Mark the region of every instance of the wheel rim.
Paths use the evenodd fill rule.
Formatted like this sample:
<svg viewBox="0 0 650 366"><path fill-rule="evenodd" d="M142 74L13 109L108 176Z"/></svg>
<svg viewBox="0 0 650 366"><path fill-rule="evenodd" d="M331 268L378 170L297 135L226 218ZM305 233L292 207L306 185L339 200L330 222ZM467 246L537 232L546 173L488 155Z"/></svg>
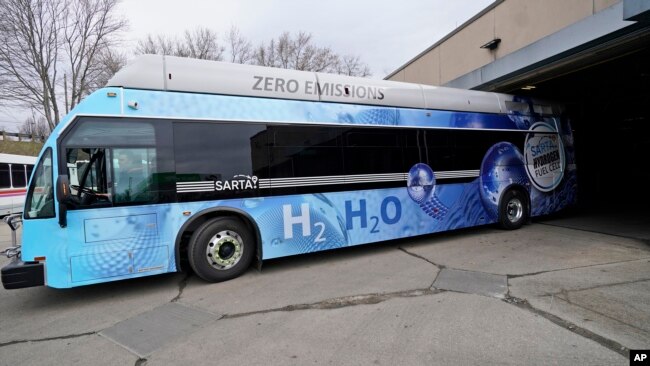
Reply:
<svg viewBox="0 0 650 366"><path fill-rule="evenodd" d="M233 267L241 260L244 249L243 240L239 234L231 230L225 230L220 232L219 232L210 239L206 248L206 258L209 264L214 268L218 270L226 270Z"/></svg>
<svg viewBox="0 0 650 366"><path fill-rule="evenodd" d="M512 198L508 203L506 208L507 212L507 217L510 222L514 223L518 221L522 218L523 214L523 205L521 201L517 198Z"/></svg>

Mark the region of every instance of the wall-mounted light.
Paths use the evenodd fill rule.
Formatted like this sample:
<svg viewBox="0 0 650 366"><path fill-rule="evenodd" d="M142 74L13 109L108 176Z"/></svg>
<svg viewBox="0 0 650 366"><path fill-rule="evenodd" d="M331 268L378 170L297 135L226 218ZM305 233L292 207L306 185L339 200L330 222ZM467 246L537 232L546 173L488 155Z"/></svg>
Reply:
<svg viewBox="0 0 650 366"><path fill-rule="evenodd" d="M523 90L532 90L536 88L537 87L532 85L528 85L521 88Z"/></svg>
<svg viewBox="0 0 650 366"><path fill-rule="evenodd" d="M482 48L492 50L496 49L501 41L501 39L500 38L496 38L488 42L481 46L479 47Z"/></svg>

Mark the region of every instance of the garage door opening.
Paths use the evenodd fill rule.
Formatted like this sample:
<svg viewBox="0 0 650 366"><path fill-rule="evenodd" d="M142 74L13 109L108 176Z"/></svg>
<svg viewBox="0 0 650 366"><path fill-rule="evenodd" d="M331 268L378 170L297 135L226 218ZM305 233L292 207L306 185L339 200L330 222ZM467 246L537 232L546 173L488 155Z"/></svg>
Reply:
<svg viewBox="0 0 650 366"><path fill-rule="evenodd" d="M639 236L649 238L650 216L646 208L650 203L650 120L650 47L646 46L635 51L535 84L535 90L503 90L507 92L560 101L566 104L568 116L572 122L576 146L576 158L578 166L579 210L582 214L597 214L603 216L603 222L597 225L607 224L606 217L615 218L622 233L637 230L645 231Z"/></svg>

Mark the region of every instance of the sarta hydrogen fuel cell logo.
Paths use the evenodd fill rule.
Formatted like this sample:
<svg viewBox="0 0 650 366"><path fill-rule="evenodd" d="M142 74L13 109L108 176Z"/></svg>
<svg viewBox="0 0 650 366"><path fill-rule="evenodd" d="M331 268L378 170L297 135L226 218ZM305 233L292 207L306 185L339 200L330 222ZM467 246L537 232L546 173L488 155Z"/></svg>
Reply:
<svg viewBox="0 0 650 366"><path fill-rule="evenodd" d="M561 139L554 128L547 123L539 122L530 127L531 133L527 134L525 145L525 151L524 155L527 173L531 181L536 188L543 192L548 192L556 188L560 183L563 177L565 164L565 159L564 150Z"/></svg>

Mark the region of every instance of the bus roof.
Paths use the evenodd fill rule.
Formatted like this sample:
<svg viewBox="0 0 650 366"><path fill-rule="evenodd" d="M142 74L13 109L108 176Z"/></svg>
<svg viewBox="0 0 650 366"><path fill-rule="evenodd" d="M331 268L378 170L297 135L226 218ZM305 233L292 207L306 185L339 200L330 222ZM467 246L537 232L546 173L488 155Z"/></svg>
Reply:
<svg viewBox="0 0 650 366"><path fill-rule="evenodd" d="M370 79L331 74L211 61L159 55L143 55L136 58L112 77L106 86L155 90L258 97L399 107L491 113L507 113L509 109L505 103L514 100L511 95L424 85L400 82Z"/></svg>

